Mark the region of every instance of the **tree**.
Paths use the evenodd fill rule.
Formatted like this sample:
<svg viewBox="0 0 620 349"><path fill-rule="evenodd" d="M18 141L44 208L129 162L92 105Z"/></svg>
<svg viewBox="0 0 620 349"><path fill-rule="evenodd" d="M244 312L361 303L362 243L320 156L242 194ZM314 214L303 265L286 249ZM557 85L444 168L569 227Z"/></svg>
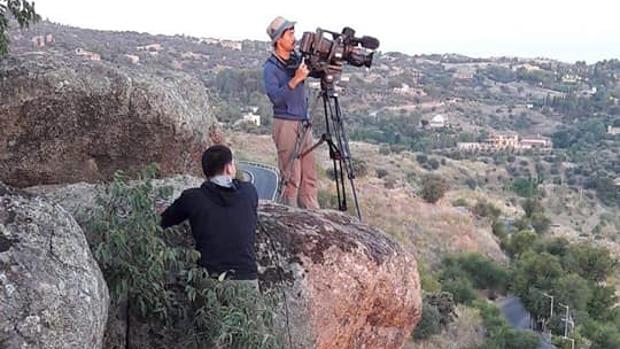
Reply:
<svg viewBox="0 0 620 349"><path fill-rule="evenodd" d="M531 288L535 288L541 290L551 290L555 285L558 278L563 275L564 271L558 258L545 252L541 253L537 253L532 251L527 251L520 257L515 265L512 280L512 288L518 294L523 297L527 297ZM528 298L523 300L527 302Z"/></svg>
<svg viewBox="0 0 620 349"><path fill-rule="evenodd" d="M530 250L535 246L534 242L537 240L538 236L533 231L529 230L523 230L511 236L508 246L506 246L506 250L510 255L514 257L518 257L522 255L526 252Z"/></svg>
<svg viewBox="0 0 620 349"><path fill-rule="evenodd" d="M571 245L566 255L562 260L562 264L566 270L576 273L585 279L597 282L605 281L617 265L617 261L611 256L609 250L603 247L596 247L583 243Z"/></svg>
<svg viewBox="0 0 620 349"><path fill-rule="evenodd" d="M574 274L570 274L559 277L553 289L557 302L570 305L571 311L576 313L577 315L576 321L583 321L587 316L588 305L592 299L592 291L587 281L578 275Z"/></svg>
<svg viewBox="0 0 620 349"><path fill-rule="evenodd" d="M592 297L588 305L588 312L594 319L602 321L610 320L612 316L613 312L612 310L617 301L618 298L615 293L615 289L613 286L595 285L592 289Z"/></svg>
<svg viewBox="0 0 620 349"><path fill-rule="evenodd" d="M6 33L9 27L9 20L11 16L15 18L21 28L27 27L30 24L39 20L40 20L40 16L35 12L34 3L24 0L0 0L0 58L8 53L8 38Z"/></svg>
<svg viewBox="0 0 620 349"><path fill-rule="evenodd" d="M422 185L422 190L421 195L427 202L432 203L436 203L445 193L449 188L447 183L442 177L434 175L428 175L423 178Z"/></svg>

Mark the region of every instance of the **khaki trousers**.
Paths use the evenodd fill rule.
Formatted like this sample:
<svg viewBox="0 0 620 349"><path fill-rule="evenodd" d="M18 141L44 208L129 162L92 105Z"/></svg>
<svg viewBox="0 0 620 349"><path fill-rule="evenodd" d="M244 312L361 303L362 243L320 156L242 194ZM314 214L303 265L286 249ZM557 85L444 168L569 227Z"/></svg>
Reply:
<svg viewBox="0 0 620 349"><path fill-rule="evenodd" d="M297 139L299 133L304 132L300 121L289 120L274 118L272 124L272 137L275 143L277 150L279 169L282 177L289 180L283 189L283 199L285 204L295 207L299 206L309 209L319 209L318 198L317 176L315 156L313 151L307 154L300 159L293 159L292 167L289 163L294 152ZM311 129L303 140L301 148L301 153L310 148L314 144Z"/></svg>

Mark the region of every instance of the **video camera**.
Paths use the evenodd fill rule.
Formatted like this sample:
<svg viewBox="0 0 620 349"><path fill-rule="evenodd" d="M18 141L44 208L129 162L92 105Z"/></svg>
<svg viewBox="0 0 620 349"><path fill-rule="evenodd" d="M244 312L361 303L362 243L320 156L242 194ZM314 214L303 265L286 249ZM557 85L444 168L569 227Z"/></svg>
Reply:
<svg viewBox="0 0 620 349"><path fill-rule="evenodd" d="M299 49L310 72L310 76L317 78L321 78L323 83L333 84L341 72L343 64L347 63L353 66L360 67L371 67L374 52L379 46L379 40L373 37L368 36L364 36L360 38L355 37L355 30L349 27L345 27L342 31L342 33L338 33L318 28L316 32L304 32L299 45ZM331 40L324 35L329 33L332 37Z"/></svg>

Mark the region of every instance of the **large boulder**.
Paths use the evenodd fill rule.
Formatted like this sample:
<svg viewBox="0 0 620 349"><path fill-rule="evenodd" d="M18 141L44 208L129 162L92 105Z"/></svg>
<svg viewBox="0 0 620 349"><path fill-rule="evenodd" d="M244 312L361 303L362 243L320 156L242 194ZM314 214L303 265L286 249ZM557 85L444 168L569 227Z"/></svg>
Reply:
<svg viewBox="0 0 620 349"><path fill-rule="evenodd" d="M278 310L278 329L288 348L383 348L402 348L421 317L421 292L416 260L382 232L359 222L355 219L335 211L303 211L263 201L259 209L260 224L257 233L257 257L259 264L259 281L261 289L282 292L286 295ZM60 188L46 187L31 189L37 192L44 193L70 210L92 207L95 203L96 186L81 183ZM175 188L174 198L186 187L200 185L201 180L186 176L157 181L155 186L170 185ZM117 333L113 339L130 332L134 336L148 339L148 335L122 330L122 317L112 318L109 328ZM136 343L131 339L119 342Z"/></svg>
<svg viewBox="0 0 620 349"><path fill-rule="evenodd" d="M197 80L184 73L168 71L151 71L146 67L126 67L104 62L87 61L73 57L48 54L25 54L0 60L0 157L0 180L10 185L21 187L43 184L68 183L107 179L119 168L133 174L152 162L159 163L163 174L180 173L200 174L199 161L204 147L222 141L205 87Z"/></svg>
<svg viewBox="0 0 620 349"><path fill-rule="evenodd" d="M269 288L275 286L284 287L289 312L288 323L294 348L334 349L339 348L402 348L421 317L421 293L419 277L415 259L381 231L360 223L352 217L333 211L304 211L265 202L260 208L260 224L258 232L258 258L261 269L260 278L261 287Z"/></svg>
<svg viewBox="0 0 620 349"><path fill-rule="evenodd" d="M40 196L14 190L0 183L0 347L9 349L36 348L71 348L80 349L101 348L106 323L109 298L107 286L100 270L91 253L81 228L66 210Z"/></svg>

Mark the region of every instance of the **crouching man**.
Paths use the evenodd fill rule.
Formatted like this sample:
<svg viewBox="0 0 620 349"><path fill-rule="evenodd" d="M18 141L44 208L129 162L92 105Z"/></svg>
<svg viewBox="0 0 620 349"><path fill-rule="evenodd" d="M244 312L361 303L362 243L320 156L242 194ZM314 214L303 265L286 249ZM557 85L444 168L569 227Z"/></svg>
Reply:
<svg viewBox="0 0 620 349"><path fill-rule="evenodd" d="M201 253L199 265L206 269L210 276L216 277L226 272L226 280L234 280L249 284L258 289L256 260L255 255L255 234L257 223L257 214L258 196L255 188L252 184L235 179L236 170L231 149L222 145L214 145L205 151L202 158L203 172L207 179L200 187L187 189L161 215L161 226L165 228L179 224L188 218L196 244L195 248Z"/></svg>

